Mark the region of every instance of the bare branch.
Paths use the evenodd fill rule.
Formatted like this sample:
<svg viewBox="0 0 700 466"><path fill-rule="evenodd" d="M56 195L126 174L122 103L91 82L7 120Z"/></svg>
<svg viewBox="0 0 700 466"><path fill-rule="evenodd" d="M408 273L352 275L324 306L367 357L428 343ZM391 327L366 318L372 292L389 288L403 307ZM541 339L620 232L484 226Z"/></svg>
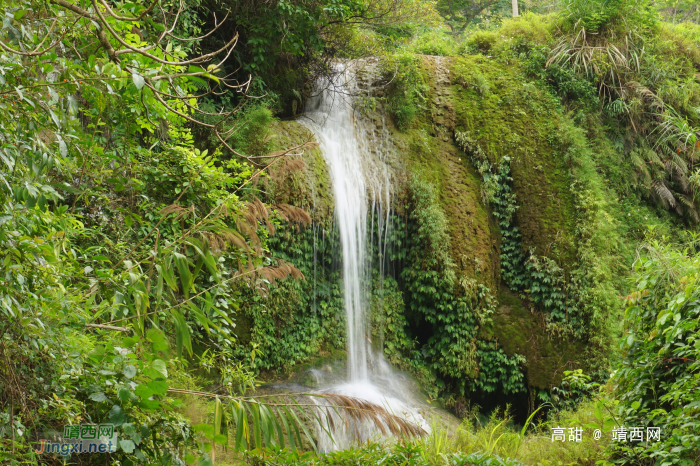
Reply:
<svg viewBox="0 0 700 466"><path fill-rule="evenodd" d="M215 13L214 15L215 27L206 34L205 35L193 38L181 38L168 33L168 36L180 41L184 42L201 40L209 36L217 30L226 20L228 17L229 13L229 11L221 22L217 22Z"/></svg>
<svg viewBox="0 0 700 466"><path fill-rule="evenodd" d="M222 52L230 48L235 46L238 39L238 33L227 43L221 48L213 52L189 60L181 61L173 61L165 60L152 54L148 53L143 49L136 48L127 42L111 27L102 14L97 4L96 0L91 0L95 10L100 19L100 22L120 44L128 49L132 52L150 58L159 63L167 65L182 66L189 64L197 64L205 62ZM61 2L66 3L65 0L50 0L53 2ZM128 53L121 50L119 53Z"/></svg>
<svg viewBox="0 0 700 466"><path fill-rule="evenodd" d="M116 15L113 11L104 0L101 0L101 2L105 7L108 13L114 18L118 20L125 21L139 21L152 11L157 4L158 4L160 0L156 0L145 10L137 17L125 17Z"/></svg>
<svg viewBox="0 0 700 466"><path fill-rule="evenodd" d="M108 325L98 324L86 323L85 325L86 327L103 329L107 330L111 330L123 332L130 332L133 330L132 329L125 327L112 326Z"/></svg>

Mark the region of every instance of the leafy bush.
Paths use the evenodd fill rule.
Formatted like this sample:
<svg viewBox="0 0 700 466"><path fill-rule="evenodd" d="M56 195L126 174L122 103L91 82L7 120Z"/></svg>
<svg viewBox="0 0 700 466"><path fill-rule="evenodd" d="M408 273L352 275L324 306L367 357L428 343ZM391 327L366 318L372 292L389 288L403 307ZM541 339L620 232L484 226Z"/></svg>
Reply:
<svg viewBox="0 0 700 466"><path fill-rule="evenodd" d="M600 384L591 381L591 377L583 373L582 369L578 369L574 371L564 371L561 386L551 388L551 402L555 410L565 410L563 409L573 410L583 401L589 399L597 390Z"/></svg>
<svg viewBox="0 0 700 466"><path fill-rule="evenodd" d="M385 75L392 80L388 100L388 109L400 130L405 131L412 125L424 107L429 89L420 68L421 64L420 58L408 53L401 53L386 59L383 64Z"/></svg>
<svg viewBox="0 0 700 466"><path fill-rule="evenodd" d="M496 32L487 30L478 30L469 35L465 41L465 45L474 51L480 53L489 53L497 41L497 36Z"/></svg>
<svg viewBox="0 0 700 466"><path fill-rule="evenodd" d="M685 245L676 246L653 241L645 245L635 265L636 290L627 297L626 326L620 345L624 353L624 359L613 380L620 402L619 415L623 426L632 427L660 427L661 433L659 441L626 443L617 446L615 455L610 464L627 464L631 461L647 460L668 465L691 465L700 462L700 421L698 415L700 404L700 347L697 330L700 313L700 255L695 240Z"/></svg>
<svg viewBox="0 0 700 466"><path fill-rule="evenodd" d="M566 0L565 5L565 15L570 25L578 25L591 33L596 33L608 27L613 27L625 23L629 26L647 27L654 23L655 13L650 0Z"/></svg>
<svg viewBox="0 0 700 466"><path fill-rule="evenodd" d="M409 50L415 53L420 54L436 56L450 56L455 54L457 50L457 44L453 36L447 35L447 31L440 29L433 29L416 36L409 45Z"/></svg>

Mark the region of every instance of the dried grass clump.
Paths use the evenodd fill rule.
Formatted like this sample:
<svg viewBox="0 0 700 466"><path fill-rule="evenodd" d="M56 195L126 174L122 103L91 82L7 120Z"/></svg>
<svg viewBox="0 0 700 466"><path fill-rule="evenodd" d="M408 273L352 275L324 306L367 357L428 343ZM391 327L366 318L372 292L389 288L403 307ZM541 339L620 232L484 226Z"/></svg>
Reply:
<svg viewBox="0 0 700 466"><path fill-rule="evenodd" d="M390 413L381 406L362 399L338 394L326 393L322 394L313 394L313 398L320 398L328 401L329 405L318 405L331 432L336 430L335 419L340 418L347 429L352 430L354 437L359 437L358 426L366 422L370 422L385 436L390 434L398 438L420 437L427 434L425 430L401 417Z"/></svg>

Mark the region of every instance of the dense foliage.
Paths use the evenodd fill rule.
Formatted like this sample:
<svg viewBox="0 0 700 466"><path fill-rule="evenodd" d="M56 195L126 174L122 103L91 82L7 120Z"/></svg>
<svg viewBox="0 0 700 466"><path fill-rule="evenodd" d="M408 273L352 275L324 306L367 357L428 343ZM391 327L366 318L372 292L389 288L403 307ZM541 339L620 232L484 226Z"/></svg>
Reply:
<svg viewBox="0 0 700 466"><path fill-rule="evenodd" d="M69 424L112 422L121 440L112 458L130 465L190 461L204 452L188 422L174 409L181 403L168 394L171 379L185 377L184 370L197 345L205 345L219 351L235 344L233 316L241 293L231 282L245 281L254 288L261 273L266 278L300 274L297 269L266 255L266 238L283 217L293 223L305 220L305 213L289 206L268 207L249 195L247 205L241 199L253 173L249 164L195 148L189 122L196 122L197 100L192 94L201 90L235 85L209 74L203 67L210 58L194 57L171 35L177 10L150 17L152 9L134 3L114 10L103 4L89 11L70 3L37 4L18 2L4 4L0 132L3 171L0 238L2 254L2 317L1 350L2 458L10 462L33 457L30 444ZM246 376L241 367L230 379L239 387Z"/></svg>
<svg viewBox="0 0 700 466"><path fill-rule="evenodd" d="M620 403L620 415L624 425L638 427L661 427L663 434L659 442L620 448L614 464L626 464L633 459L640 462L687 465L696 464L700 459L700 425L698 421L698 409L700 405L698 381L700 344L697 335L699 310L697 270L698 264L697 245L695 241L679 247L656 240L644 245L636 265L635 290L627 297L626 328L621 344L624 358L613 380Z"/></svg>
<svg viewBox="0 0 700 466"><path fill-rule="evenodd" d="M420 353L431 370L452 383L451 389L464 396L470 391L497 392L507 394L525 392L524 379L520 365L525 361L518 354L509 356L494 342L487 342L476 339L480 326L486 325L495 309L495 302L488 288L466 277L456 277L455 265L449 255L449 240L445 215L439 208L434 187L416 178L411 184L412 200L410 229L406 236L408 248L405 267L400 275L404 284L408 319L417 319L419 328L425 322L433 327L431 335Z"/></svg>
<svg viewBox="0 0 700 466"><path fill-rule="evenodd" d="M553 7L547 2L519 2L523 18L512 18L512 1L337 0L149 2L7 0L0 5L0 429L0 462L11 464L208 464L244 461L253 464L519 465L524 464L583 464L694 465L700 461L697 244L700 131L700 10L695 2L679 0L566 0ZM368 255L371 344L393 365L415 377L430 399L465 418L452 432L435 420L429 435L319 456L309 426L319 421L318 411L294 398L252 394L261 383L303 374L307 364L336 360L346 345L338 234L321 159L309 134L294 133L277 118L301 113L318 76L333 76L333 58L375 56L383 84L357 102L397 145L395 198L384 219L370 215ZM32 451L39 439L60 435L65 425L113 423L120 440L110 455L40 456ZM537 360L505 342L496 320L516 308L533 347L556 341L581 354L561 355L539 385L534 384ZM600 428L606 439L563 446L549 442L550 427ZM661 427L659 442L611 443L612 430L624 427ZM511 399L526 407L516 427L505 404ZM341 398L325 400L359 417L363 412ZM496 411L486 418L476 403L495 398ZM460 227L482 243L456 244ZM380 422L410 429L386 412ZM538 197L558 197L556 206L539 202ZM548 414L535 410L545 400Z"/></svg>

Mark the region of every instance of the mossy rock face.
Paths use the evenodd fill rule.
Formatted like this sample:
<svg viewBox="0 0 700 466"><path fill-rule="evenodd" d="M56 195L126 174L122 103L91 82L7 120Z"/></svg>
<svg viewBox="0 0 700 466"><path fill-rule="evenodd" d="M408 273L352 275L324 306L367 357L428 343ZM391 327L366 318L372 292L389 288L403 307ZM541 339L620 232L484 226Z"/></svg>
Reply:
<svg viewBox="0 0 700 466"><path fill-rule="evenodd" d="M498 247L498 232L482 199L481 178L468 160L451 141L456 117L451 99L452 90L447 79L450 58L421 56L421 70L430 86L430 91L426 98L429 110L422 114L413 128L403 132L394 127L392 131L394 142L409 175L417 175L432 183L438 190L439 200L449 222L451 256L460 275L475 279L492 289L496 289L499 280Z"/></svg>
<svg viewBox="0 0 700 466"><path fill-rule="evenodd" d="M551 336L547 331L543 315L529 310L523 302L500 282L499 244L500 234L488 206L483 202L481 178L467 158L453 143L454 130L468 131L496 165L505 156L510 156L514 190L519 206L515 220L522 233L523 253L534 247L536 254L552 257L568 271L575 265L574 221L575 217L568 172L552 143L560 125L556 104L548 95L528 84L517 69L480 56L463 58L421 57L421 71L430 87L426 100L426 109L412 128L404 132L395 131L394 140L410 162L407 166L410 173L419 173L438 187L441 205L450 221L451 257L465 275L489 287L498 297L500 305L491 325L480 330L480 338L496 339L509 355L520 354L526 357L528 385L539 388L549 388L560 383L563 371L581 367L582 344Z"/></svg>
<svg viewBox="0 0 700 466"><path fill-rule="evenodd" d="M574 230L574 200L570 190L568 171L554 145L560 124L556 100L528 81L515 64L506 65L482 56L468 56L454 59L451 69L452 96L456 114L456 129L468 132L479 144L493 163L498 164L504 156L510 156L514 190L520 207L515 216L515 220L521 232L524 253L533 247L536 254L553 258L567 270L575 262Z"/></svg>
<svg viewBox="0 0 700 466"><path fill-rule="evenodd" d="M325 225L333 219L334 204L330 177L327 166L320 149L313 149L304 149L302 157L291 157L289 161L285 160L271 167L269 171L270 182L275 202L294 205L305 209L312 217L315 223ZM296 121L279 121L274 124L272 130L275 136L279 150L286 150L308 142L315 142L315 137L309 129ZM303 160L303 167L299 167L293 160Z"/></svg>
<svg viewBox="0 0 700 466"><path fill-rule="evenodd" d="M563 371L583 367L583 344L552 336L547 332L543 314L529 310L528 304L505 288L500 279L500 232L484 198L481 176L453 141L454 131L466 131L482 148L495 166L506 156L510 156L513 185L519 207L514 219L522 234L523 254L533 247L536 254L552 258L568 272L576 265L574 200L570 188L569 170L556 146L557 134L562 124L557 102L526 80L517 67L479 56L449 58L421 56L418 69L428 86L423 109L409 128L402 132L384 116L385 91L380 87L358 104L365 118L375 125L377 138L382 136L386 120L396 157L390 163L395 173L395 192L401 193L403 180L412 176L419 176L436 187L440 204L449 222L450 254L458 276L472 278L488 287L500 303L490 325L481 328L479 338L497 341L509 355L522 354L527 360L527 384L533 387L547 389L560 383ZM330 177L322 155L318 149L304 151L305 167L289 174L284 174L284 168L271 172L275 201L298 205L312 213L315 221L324 223L332 219L334 206ZM292 147L313 139L311 132L297 121L277 122L275 130L280 148Z"/></svg>
<svg viewBox="0 0 700 466"><path fill-rule="evenodd" d="M561 383L563 372L580 368L584 365L580 357L584 354L585 346L582 342L572 342L565 339L554 337L546 332L544 319L541 314L532 313L518 296L508 291L503 290L499 296L500 305L493 317L493 323L487 331L496 337L506 353L512 355L516 353L524 356L527 361L526 373L528 384L532 387L543 389L548 389Z"/></svg>

